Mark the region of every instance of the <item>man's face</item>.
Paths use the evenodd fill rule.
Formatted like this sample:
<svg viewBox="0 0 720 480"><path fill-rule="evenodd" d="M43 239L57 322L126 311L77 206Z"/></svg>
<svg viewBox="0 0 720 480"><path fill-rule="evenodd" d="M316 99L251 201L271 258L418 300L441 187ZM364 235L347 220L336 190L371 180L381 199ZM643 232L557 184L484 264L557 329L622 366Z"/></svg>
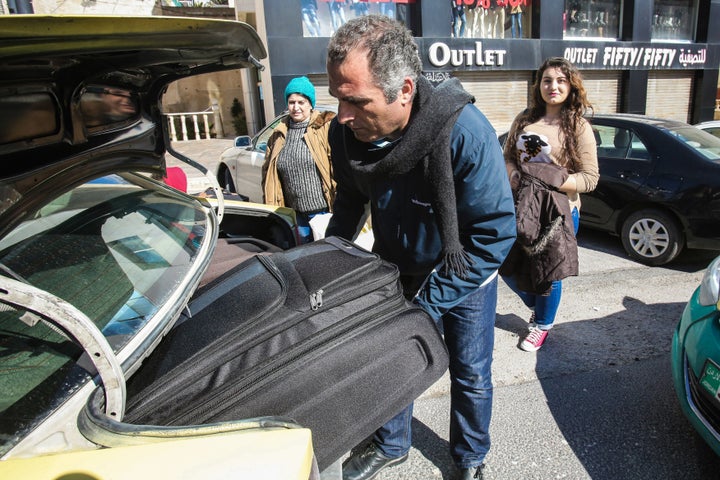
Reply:
<svg viewBox="0 0 720 480"><path fill-rule="evenodd" d="M341 65L328 65L329 93L338 100L338 121L351 129L357 139L363 142L370 142L385 138L392 140L398 138L409 121L412 104L412 94L415 87L411 79L407 78L395 101L388 105L382 90L374 84L369 68L367 56L365 50L355 50L350 53Z"/></svg>
<svg viewBox="0 0 720 480"><path fill-rule="evenodd" d="M127 90L116 88L108 88L104 90L104 100L110 109L110 114L131 116L136 113L136 107L131 95L131 92Z"/></svg>

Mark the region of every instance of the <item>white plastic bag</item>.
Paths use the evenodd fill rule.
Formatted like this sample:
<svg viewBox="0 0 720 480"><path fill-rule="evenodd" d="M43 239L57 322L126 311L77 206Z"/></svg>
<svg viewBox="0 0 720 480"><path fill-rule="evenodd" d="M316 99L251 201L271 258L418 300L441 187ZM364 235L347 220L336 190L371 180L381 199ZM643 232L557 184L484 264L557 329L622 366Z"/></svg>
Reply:
<svg viewBox="0 0 720 480"><path fill-rule="evenodd" d="M324 238L327 227L332 216L332 213L327 213L325 214L318 214L309 220L310 226L313 234L314 240L318 240ZM374 238L372 229L368 222L363 227L354 243L367 250L371 250L374 242Z"/></svg>
<svg viewBox="0 0 720 480"><path fill-rule="evenodd" d="M325 213L321 214L318 214L312 217L309 221L310 226L312 231L314 240L318 240L324 238L327 227L332 216L332 213Z"/></svg>

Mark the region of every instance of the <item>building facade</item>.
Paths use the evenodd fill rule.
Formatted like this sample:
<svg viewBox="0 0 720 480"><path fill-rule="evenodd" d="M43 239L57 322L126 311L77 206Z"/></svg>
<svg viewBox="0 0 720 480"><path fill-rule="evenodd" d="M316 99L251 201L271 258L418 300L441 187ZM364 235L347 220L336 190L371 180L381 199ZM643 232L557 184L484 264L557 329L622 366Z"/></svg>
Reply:
<svg viewBox="0 0 720 480"><path fill-rule="evenodd" d="M476 98L476 103L499 133L508 129L514 117L527 106L528 94L536 69L547 56L562 56L573 62L583 74L590 99L598 113L624 112L645 114L695 123L715 117L720 61L720 0L306 0L256 0L258 30L265 39L270 57L264 62L267 68L261 73L261 100L266 118L271 118L285 108L282 91L293 76L308 75L316 85L319 105L336 103L328 96L325 56L328 38L337 26L355 16L370 13L386 14L406 23L413 32L420 48L424 76L435 82L456 76Z"/></svg>
<svg viewBox="0 0 720 480"><path fill-rule="evenodd" d="M84 0L2 0L2 13L152 15L172 15L234 18L254 25L265 42L269 53L263 72L249 70L208 77L206 84L182 85L168 92L167 107L170 112L208 109L218 103L223 124L230 124L232 104L237 98L245 109L248 131L252 134L285 108L282 93L287 82L296 75L308 75L316 85L318 104L335 104L326 91L325 55L328 38L338 25L355 16L370 13L386 14L409 25L420 47L424 75L434 82L456 76L475 97L477 104L499 133L508 129L514 116L527 106L528 92L538 65L548 56L563 56L575 63L583 73L591 102L599 113L625 112L646 114L694 123L720 117L718 71L720 67L720 0L233 0L225 1L169 0L105 0L91 3ZM235 135L230 127L224 129L224 136Z"/></svg>

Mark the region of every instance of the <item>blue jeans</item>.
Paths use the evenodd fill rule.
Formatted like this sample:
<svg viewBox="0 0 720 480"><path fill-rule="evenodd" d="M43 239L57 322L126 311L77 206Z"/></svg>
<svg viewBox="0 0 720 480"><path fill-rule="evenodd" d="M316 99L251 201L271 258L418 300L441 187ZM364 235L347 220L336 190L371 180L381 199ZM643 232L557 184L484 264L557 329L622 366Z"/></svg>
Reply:
<svg viewBox="0 0 720 480"><path fill-rule="evenodd" d="M548 295L537 295L520 290L518 287L514 277L502 277L505 282L521 299L526 306L534 310L535 315L534 322L540 330L548 330L552 328L560 304L562 293L562 281L559 280L552 282L550 291ZM579 224L579 213L577 208L572 208L572 215L573 224L575 236L577 235Z"/></svg>
<svg viewBox="0 0 720 480"><path fill-rule="evenodd" d="M466 23L466 15L463 7L453 7L452 12L453 19L452 24L454 37L459 38L464 37L465 33Z"/></svg>
<svg viewBox="0 0 720 480"><path fill-rule="evenodd" d="M522 33L522 13L515 13L511 15L511 26L512 38L522 38L523 34ZM518 33L516 36L516 28Z"/></svg>
<svg viewBox="0 0 720 480"><path fill-rule="evenodd" d="M314 8L308 7L303 6L301 12L304 23L307 29L310 36L317 37L321 36L321 30L318 18L317 17L317 12Z"/></svg>
<svg viewBox="0 0 720 480"><path fill-rule="evenodd" d="M380 15L384 15L389 17L390 18L394 19L395 13L395 5L392 5L388 3L380 3L379 8L380 6Z"/></svg>
<svg viewBox="0 0 720 480"><path fill-rule="evenodd" d="M483 461L490 447L489 425L491 417L493 390L491 371L494 337L494 329L497 298L497 276L443 316L441 320L450 360L449 368L451 384L450 447L452 459L459 468L478 467ZM411 425L413 405L411 404L375 432L373 440L384 455L393 458L407 454L411 446Z"/></svg>

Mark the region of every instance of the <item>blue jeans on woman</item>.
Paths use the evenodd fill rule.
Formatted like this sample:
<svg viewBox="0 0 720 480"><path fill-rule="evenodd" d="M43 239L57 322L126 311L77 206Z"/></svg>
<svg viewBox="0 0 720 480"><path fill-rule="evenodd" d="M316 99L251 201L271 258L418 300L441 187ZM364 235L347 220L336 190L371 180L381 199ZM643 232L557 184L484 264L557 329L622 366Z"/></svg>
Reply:
<svg viewBox="0 0 720 480"><path fill-rule="evenodd" d="M489 281L442 317L441 324L449 354L449 368L451 384L450 448L452 457L458 468L469 468L479 466L483 461L490 447L489 427L491 416L493 389L491 374L497 294L497 276ZM375 432L373 440L382 454L388 457L395 458L405 455L411 448L411 425L413 404L411 404Z"/></svg>
<svg viewBox="0 0 720 480"><path fill-rule="evenodd" d="M552 328L559 306L562 294L562 281L558 280L552 282L550 291L548 295L538 295L526 292L519 289L514 277L502 277L506 283L521 299L526 306L534 310L534 322L540 330L548 330ZM575 236L577 235L579 224L579 213L577 209L573 207L572 212L572 217Z"/></svg>

